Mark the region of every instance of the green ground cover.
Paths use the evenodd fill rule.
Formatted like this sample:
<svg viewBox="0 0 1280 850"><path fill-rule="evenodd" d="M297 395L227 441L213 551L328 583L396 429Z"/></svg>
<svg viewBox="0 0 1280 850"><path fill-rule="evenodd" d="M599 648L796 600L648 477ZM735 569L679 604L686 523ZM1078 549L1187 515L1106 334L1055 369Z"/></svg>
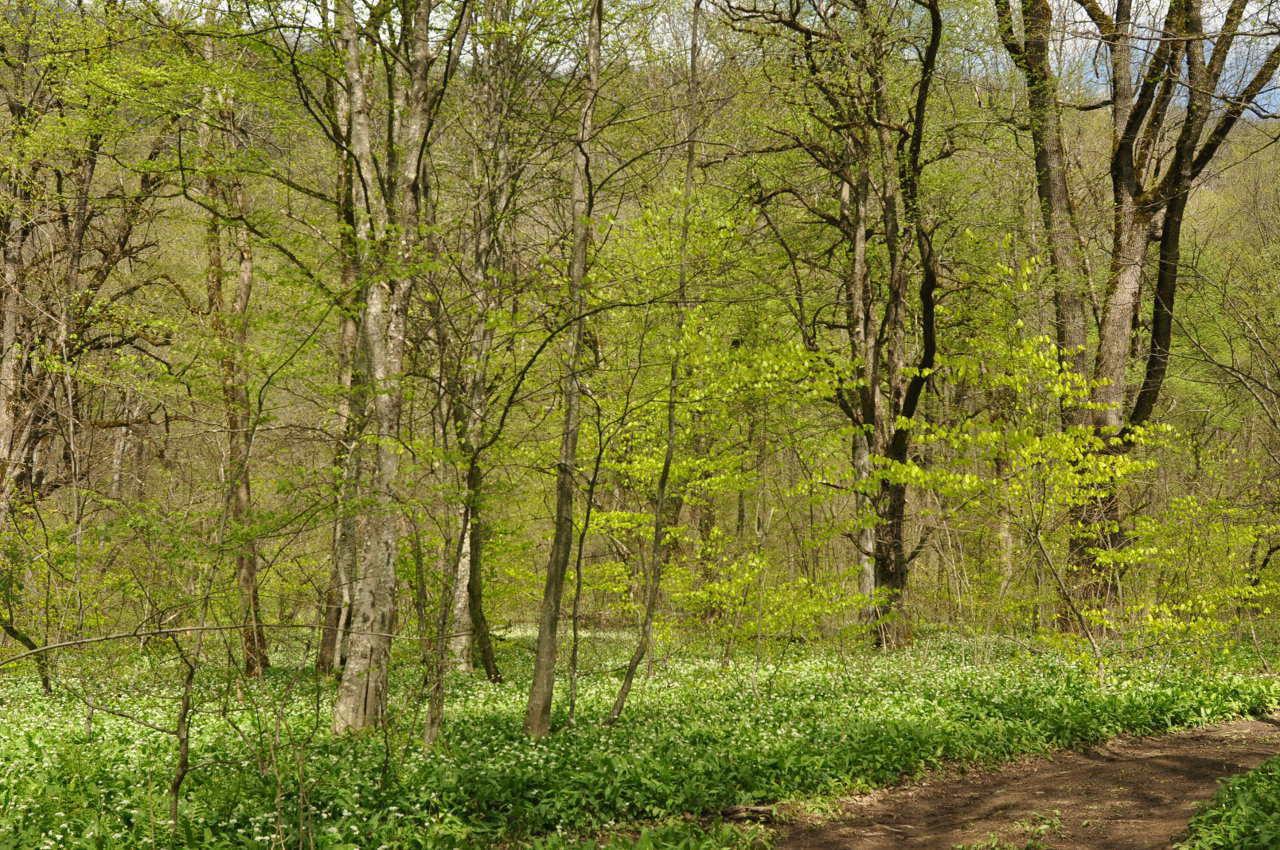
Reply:
<svg viewBox="0 0 1280 850"><path fill-rule="evenodd" d="M544 740L528 741L519 731L528 678L517 674L501 686L462 676L452 680L445 736L433 750L421 744L421 714L398 714L385 732L338 740L327 732L333 685L298 670L277 669L251 686L206 670L197 685L189 774L184 780L177 833L169 824L169 788L175 760L174 737L140 723L170 727L176 706L171 675L168 690L147 684L164 680L164 668L99 674L91 687L66 678L100 708L89 717L83 698L64 691L45 698L23 670L0 677L0 848L379 848L485 847L506 844L551 848L584 846L582 836L615 835L600 845L702 848L751 845L753 834L703 818L735 805L814 797L886 785L945 762L994 762L1025 753L1094 743L1122 732L1150 733L1280 706L1280 682L1250 676L1245 662L1214 667L1114 666L1105 681L1085 666L1054 655L982 650L962 642L928 642L900 652L794 657L770 663L670 660L641 685L619 725L602 726L617 683L610 674L587 679L580 690L577 721ZM391 705L418 705L419 672L406 666ZM528 652L511 650L510 669Z"/></svg>
<svg viewBox="0 0 1280 850"><path fill-rule="evenodd" d="M1254 770L1225 780L1211 804L1191 821L1188 839L1180 846L1181 850L1273 850L1280 845L1280 758L1272 758Z"/></svg>

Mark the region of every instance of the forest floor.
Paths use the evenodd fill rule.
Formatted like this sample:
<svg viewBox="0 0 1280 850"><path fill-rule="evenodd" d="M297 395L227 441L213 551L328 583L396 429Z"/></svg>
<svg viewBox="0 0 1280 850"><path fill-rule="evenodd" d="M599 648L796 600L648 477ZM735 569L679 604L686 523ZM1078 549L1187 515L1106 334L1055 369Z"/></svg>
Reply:
<svg viewBox="0 0 1280 850"><path fill-rule="evenodd" d="M1170 847L1185 834L1190 817L1216 792L1219 779L1251 769L1280 752L1280 713L1265 717L1149 737L1122 737L1082 752L1061 752L1050 758L1029 758L991 771L941 771L918 783L843 800L834 818L794 825L777 837L778 850L887 850L895 848L994 850L1151 850Z"/></svg>

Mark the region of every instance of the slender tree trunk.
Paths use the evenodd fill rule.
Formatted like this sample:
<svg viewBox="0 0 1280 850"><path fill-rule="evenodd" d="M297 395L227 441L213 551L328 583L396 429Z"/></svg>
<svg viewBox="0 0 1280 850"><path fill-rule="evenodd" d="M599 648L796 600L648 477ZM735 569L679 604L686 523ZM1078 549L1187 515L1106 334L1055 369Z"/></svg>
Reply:
<svg viewBox="0 0 1280 850"><path fill-rule="evenodd" d="M564 391L564 415L556 481L556 506L554 532L543 594L535 652L533 676L524 725L525 733L537 737L550 733L550 720L558 645L558 625L565 578L571 554L573 535L574 496L577 447L580 424L578 367L583 325L578 321L569 342L568 365ZM580 314L581 294L574 292L571 309Z"/></svg>
<svg viewBox="0 0 1280 850"><path fill-rule="evenodd" d="M322 635L317 660L317 671L324 673L335 672L345 663L345 646L348 639L353 588L359 571L358 519L352 505L358 493L360 459L356 445L362 425L351 414L339 412L345 421L332 467L337 478L335 485L335 513L331 542L331 572L326 592ZM356 324L353 319L349 324L353 336ZM345 338L348 323L344 322Z"/></svg>
<svg viewBox="0 0 1280 850"><path fill-rule="evenodd" d="M676 408L679 385L680 359L678 355L673 358L670 369L666 413L666 448L656 487L653 522L653 535L639 641L629 661L608 719L609 724L615 722L623 712L639 666L649 652L652 639L652 629L658 602L662 577L672 549L668 536L673 527L678 523L683 501L681 495L670 495L671 472L677 436ZM683 329L683 305L676 323L676 335L681 334ZM695 0L695 15L700 3Z"/></svg>
<svg viewBox="0 0 1280 850"><path fill-rule="evenodd" d="M20 386L26 347L19 335L19 323L22 317L19 266L16 250L10 245L10 227L5 227L3 251L3 289L0 293L0 522L9 523L14 505L14 500L27 452L26 440L22 437L25 430L20 423L19 411L21 395Z"/></svg>
<svg viewBox="0 0 1280 850"><path fill-rule="evenodd" d="M879 406L876 388L870 381L876 380L869 352L871 309L869 290L866 236L870 182L865 156L850 139L846 141L846 152L850 159L849 168L858 167L857 183L841 182L841 210L850 247L849 265L845 277L845 290L843 294L850 363L862 362L862 379L867 382L858 394L848 393L844 407L853 428L851 458L855 489L854 508L859 525L854 534L855 557L859 570L859 591L870 598L876 590L874 500L860 488L873 477L872 448L873 435L867 425L874 426Z"/></svg>
<svg viewBox="0 0 1280 850"><path fill-rule="evenodd" d="M875 556L875 524L873 520L874 503L871 497L856 491L854 500L855 512L859 525L854 534L855 558L859 573L859 592L868 597L874 594L876 587ZM863 482L871 480L873 473L870 445L865 433L856 433L853 438L853 456L852 461L856 487L861 486Z"/></svg>
<svg viewBox="0 0 1280 850"><path fill-rule="evenodd" d="M1012 584L1015 576L1015 543L1012 528L1011 508L1009 498L1002 492L998 497L998 503L996 507L997 516L996 523L997 555L1001 579L1000 590L1002 598ZM1008 473L1008 463L998 454L995 466L995 474L997 481L1004 481Z"/></svg>
<svg viewBox="0 0 1280 850"><path fill-rule="evenodd" d="M590 145L594 131L594 112L600 84L601 59L600 55L603 0L589 0L590 8L586 45L588 80L575 146L572 192L573 244L569 278L569 310L577 318L573 325L567 353L567 372L564 382L564 415L557 469L554 532L540 612L532 681L524 724L526 734L537 737L549 734L558 646L558 629L561 601L573 543L574 492L580 422L580 366L588 255L593 237L590 174Z"/></svg>
<svg viewBox="0 0 1280 850"><path fill-rule="evenodd" d="M238 353L246 343L247 310L251 294L253 270L252 253L238 235L239 268L237 292L231 310L227 309L223 289L224 268L221 242L222 230L217 215L211 215L206 236L208 298L215 334L223 351L220 361L226 432L227 459L225 501L228 522L233 542L236 579L241 601L240 610L245 669L249 676L259 675L269 664L261 621L257 582L257 551L250 528L252 505L250 474L251 440L251 410Z"/></svg>
<svg viewBox="0 0 1280 850"><path fill-rule="evenodd" d="M502 677L497 665L483 602L483 550L484 536L483 497L483 476L477 459L474 455L468 463L465 475L465 494L461 514L460 532L462 545L453 574L451 609L452 634L449 640L450 663L456 670L467 671L473 669L473 661L477 660L491 681L500 682Z"/></svg>
<svg viewBox="0 0 1280 850"><path fill-rule="evenodd" d="M575 583L571 614L571 636L569 670L568 720L571 725L575 719L578 693L581 607L583 584L583 564L587 536L590 529L606 442L597 418L597 444L597 448L586 490L584 517L578 533L576 555L574 561L574 575ZM601 411L597 407L597 417Z"/></svg>
<svg viewBox="0 0 1280 850"><path fill-rule="evenodd" d="M688 103L686 118L685 166L682 199L682 214L679 252L677 316L674 323L675 349L668 377L666 416L666 443L663 461L656 486L649 577L638 643L629 662L608 719L614 723L623 713L639 664L650 652L652 632L663 575L672 549L668 536L672 528L678 523L683 504L682 494L671 496L671 475L678 434L676 415L682 367L680 355L687 307L688 253L696 160L698 120L696 116L699 78L700 26L701 0L693 0L690 28Z"/></svg>
<svg viewBox="0 0 1280 850"><path fill-rule="evenodd" d="M624 710L640 664L650 652L653 627L664 568L669 559L672 548L668 539L669 532L677 523L684 500L678 496L671 497L668 492L672 456L671 444L674 440L674 412L669 415L668 450L659 479L654 512L654 527L638 644L630 658L608 719L608 723L616 722Z"/></svg>
<svg viewBox="0 0 1280 850"><path fill-rule="evenodd" d="M135 436L136 424L144 409L144 403L131 389L126 391L121 401L123 414L124 424L116 430L112 447L110 484L108 492L110 499L119 502L130 497L135 488L126 486L126 480L137 482L141 480L142 470L126 470L126 462L130 455Z"/></svg>
<svg viewBox="0 0 1280 850"><path fill-rule="evenodd" d="M269 665L266 641L261 622L257 574L258 555L251 527L252 518L251 463L253 423L243 358L248 339L248 326L254 276L254 259L248 233L242 225L235 228L233 239L236 256L236 289L229 305L224 290L227 273L223 252L223 231L221 213L210 212L205 234L207 303L213 331L221 350L219 360L226 432L227 463L224 502L234 546L235 573L240 600L240 618L245 670L248 676L259 676ZM234 205L239 216L247 214L245 194L241 185L225 186L211 170L205 177L204 194L211 207ZM237 132L234 104L211 86L204 87L203 106L207 115L219 117L225 126L220 132L224 138ZM198 144L206 165L215 165L218 142L208 120L200 125ZM203 59L212 68L217 60L215 40L211 34L203 39ZM217 9L210 5L205 12L205 26L211 33L217 24Z"/></svg>
<svg viewBox="0 0 1280 850"><path fill-rule="evenodd" d="M238 286L230 319L234 324L229 339L233 346L224 365L224 387L227 401L231 464L234 483L230 486L231 520L237 531L239 542L236 558L236 571L241 601L242 637L246 673L251 676L260 675L269 665L266 639L261 616L258 583L258 552L252 528L251 458L253 434L252 410L242 358L248 342L248 320L254 273L253 255L247 232L242 227L237 229L235 240L238 257ZM243 212L243 192L237 188L238 199Z"/></svg>
<svg viewBox="0 0 1280 850"><path fill-rule="evenodd" d="M429 666L429 683L427 719L424 730L424 742L429 747L434 745L443 727L445 696L445 679L448 668L447 636L449 631L451 600L447 594L440 593L435 616L435 630L431 645L432 651L425 660ZM448 577L457 556L455 543L446 535L441 546L438 558L438 571L441 587L448 587Z"/></svg>

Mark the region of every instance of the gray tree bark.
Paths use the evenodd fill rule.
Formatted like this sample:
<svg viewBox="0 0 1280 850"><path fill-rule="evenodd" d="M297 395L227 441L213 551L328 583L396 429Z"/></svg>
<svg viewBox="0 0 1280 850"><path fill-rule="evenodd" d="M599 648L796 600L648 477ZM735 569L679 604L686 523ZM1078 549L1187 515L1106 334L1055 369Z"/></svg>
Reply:
<svg viewBox="0 0 1280 850"><path fill-rule="evenodd" d="M400 532L396 488L400 462L399 427L404 397L403 382L409 300L429 248L427 226L431 200L427 163L433 120L466 38L470 8L465 4L455 12L454 25L436 46L431 42L433 5L419 2L405 3L397 44L393 49L396 63L405 63L404 80L398 84L381 120L391 131L381 136L389 147L382 157L374 157L375 127L367 92L362 30L352 0L341 0L334 11L343 50L343 75L350 112L350 149L357 176L355 248L362 252L356 268L365 285L360 324L368 372L372 432L376 440L369 487L370 506L365 514L361 571L354 588L348 655L335 705L333 728L339 733L381 725L386 711L390 650L396 619L396 562ZM439 59L444 64L436 80L432 72ZM394 162L397 168L379 167Z"/></svg>

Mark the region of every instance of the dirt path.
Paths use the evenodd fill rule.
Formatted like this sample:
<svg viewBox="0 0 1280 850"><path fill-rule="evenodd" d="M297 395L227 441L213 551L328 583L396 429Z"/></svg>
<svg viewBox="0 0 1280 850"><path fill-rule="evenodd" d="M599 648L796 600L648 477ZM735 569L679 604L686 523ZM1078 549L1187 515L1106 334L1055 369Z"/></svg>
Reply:
<svg viewBox="0 0 1280 850"><path fill-rule="evenodd" d="M778 838L779 850L887 850L901 848L932 848L950 850L958 845L981 844L983 848L1052 848L1056 850L1150 850L1169 847L1184 834L1189 817L1214 794L1219 778L1249 770L1280 751L1280 714L1156 737L1121 738L1082 753L1065 752L1048 759L1028 760L989 772L939 776L920 783L847 800L842 814L833 822L794 826Z"/></svg>

